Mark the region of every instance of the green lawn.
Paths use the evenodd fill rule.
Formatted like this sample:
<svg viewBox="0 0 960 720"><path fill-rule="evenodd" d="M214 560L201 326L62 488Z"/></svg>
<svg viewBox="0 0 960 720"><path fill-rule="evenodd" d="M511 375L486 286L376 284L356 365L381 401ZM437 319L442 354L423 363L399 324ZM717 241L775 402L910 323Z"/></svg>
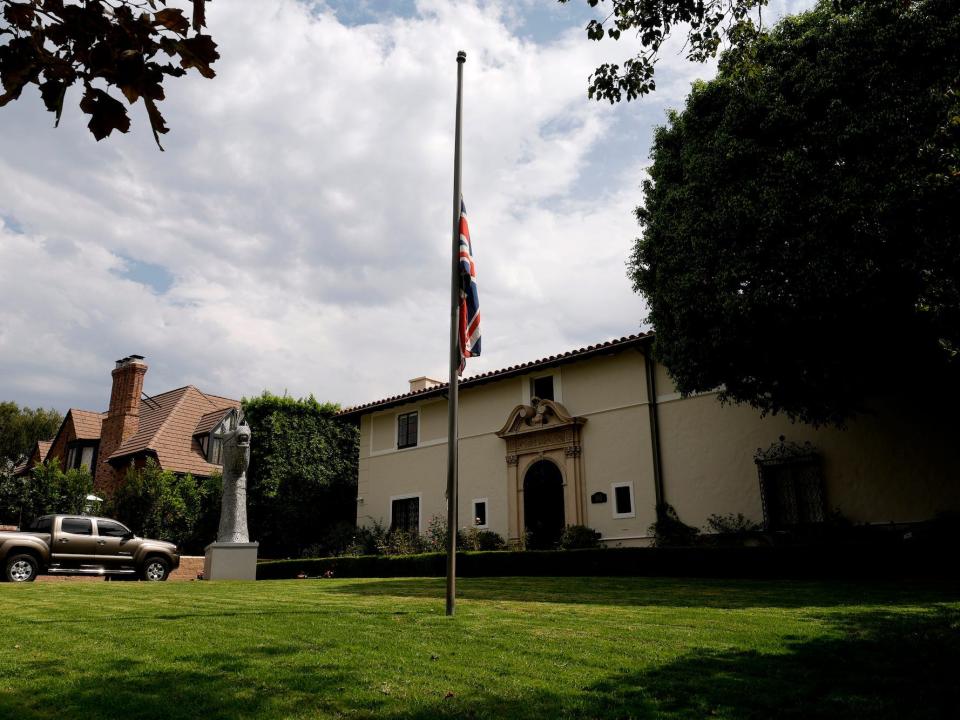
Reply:
<svg viewBox="0 0 960 720"><path fill-rule="evenodd" d="M0 718L138 719L143 718L574 718L960 718L960 585L945 583L838 583L586 578L554 579L462 579L457 618L443 616L443 581L438 579L310 580L249 583L71 583L0 587Z"/></svg>

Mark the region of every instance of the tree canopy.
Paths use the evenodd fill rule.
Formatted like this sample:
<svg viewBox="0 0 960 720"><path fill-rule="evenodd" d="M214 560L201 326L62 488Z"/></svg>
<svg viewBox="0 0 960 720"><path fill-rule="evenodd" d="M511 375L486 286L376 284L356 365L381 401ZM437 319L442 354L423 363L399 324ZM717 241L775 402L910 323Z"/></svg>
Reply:
<svg viewBox="0 0 960 720"><path fill-rule="evenodd" d="M757 34L762 10L769 0L608 0L585 0L590 7L610 8L605 19L590 21L585 29L588 38L597 42L606 38L618 41L623 33L634 33L641 43L642 49L638 55L623 62L623 67L616 63L604 63L590 76L589 97L599 100L605 99L612 103L620 101L625 96L628 102L652 91L656 88L654 73L660 48L679 24L687 33L684 48L687 59L701 63L715 56L723 41L735 46L747 42ZM564 4L572 0L557 0Z"/></svg>
<svg viewBox="0 0 960 720"><path fill-rule="evenodd" d="M207 79L215 76L211 66L219 57L212 37L200 31L205 25L205 0L192 0L192 16L189 20L179 8L166 7L167 0L0 0L3 11L0 23L0 107L19 98L27 85L37 84L43 103L59 123L68 89L78 82L84 87L79 109L91 116L87 127L98 141L117 130L126 134L131 124L125 106L108 91L115 86L131 106L142 99L156 143L161 150L159 135L169 132L157 103L165 98L163 83L167 77L181 77L192 67Z"/></svg>
<svg viewBox="0 0 960 720"><path fill-rule="evenodd" d="M927 383L956 379L960 337L960 14L952 0L880 1L819 4L815 10L791 18L722 55L716 79L695 85L683 108L656 132L644 202L636 211L642 230L629 263L634 288L646 297L656 334L656 352L684 394L720 388L722 397L812 423L838 423L869 407L868 398L902 382L906 372L920 372Z"/></svg>
<svg viewBox="0 0 960 720"><path fill-rule="evenodd" d="M55 409L20 407L16 402L0 401L0 466L6 464L15 465L27 457L37 440L48 440L54 437L63 419L62 415Z"/></svg>
<svg viewBox="0 0 960 720"><path fill-rule="evenodd" d="M0 524L15 524L21 527L36 518L46 514L59 513L77 514L86 511L87 497L93 490L93 480L90 470L85 465L65 472L61 470L58 458L34 466L28 476L15 477L8 473L0 473Z"/></svg>

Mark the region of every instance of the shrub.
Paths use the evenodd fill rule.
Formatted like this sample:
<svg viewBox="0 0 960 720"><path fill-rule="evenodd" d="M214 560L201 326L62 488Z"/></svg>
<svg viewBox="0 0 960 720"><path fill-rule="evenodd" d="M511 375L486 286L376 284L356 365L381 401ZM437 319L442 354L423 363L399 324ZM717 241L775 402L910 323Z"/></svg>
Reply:
<svg viewBox="0 0 960 720"><path fill-rule="evenodd" d="M448 527L446 518L439 515L434 515L428 524L427 531L424 536L423 541L424 551L429 552L445 552L447 544Z"/></svg>
<svg viewBox="0 0 960 720"><path fill-rule="evenodd" d="M371 527L356 527L351 541L344 550L343 555L355 556L370 555L374 555L378 553L378 549L385 541L387 531L383 524L375 520Z"/></svg>
<svg viewBox="0 0 960 720"><path fill-rule="evenodd" d="M762 531L761 525L748 519L741 513L725 515L713 514L707 519L707 525L712 532L722 534L741 534Z"/></svg>
<svg viewBox="0 0 960 720"><path fill-rule="evenodd" d="M479 551L495 551L505 549L506 543L502 536L491 530L471 527L462 532L458 533L458 547L464 550Z"/></svg>
<svg viewBox="0 0 960 720"><path fill-rule="evenodd" d="M65 472L61 470L58 459L54 458L32 468L29 477L14 477L9 473L0 477L0 522L24 525L39 516L54 513L78 514L87 511L86 497L92 492L93 480L89 470L85 465Z"/></svg>
<svg viewBox="0 0 960 720"><path fill-rule="evenodd" d="M213 491L211 483L196 481L190 474L180 475L161 469L151 457L142 470L130 465L125 480L107 506L107 514L125 523L135 532L143 536L173 542L188 552L197 552L214 538L198 536L198 528L210 525L201 521L201 515L205 507L212 509L205 500L207 494Z"/></svg>
<svg viewBox="0 0 960 720"><path fill-rule="evenodd" d="M414 532L399 530L392 530L383 537L378 544L377 549L378 554L385 555L410 555L422 553L424 550L424 542L419 534Z"/></svg>
<svg viewBox="0 0 960 720"><path fill-rule="evenodd" d="M600 546L601 533L591 528L581 525L568 525L564 529L561 535L559 543L561 549L567 550L596 548Z"/></svg>
<svg viewBox="0 0 960 720"><path fill-rule="evenodd" d="M679 518L675 510L671 505L664 503L658 507L657 521L650 526L648 531L654 538L654 547L669 547L693 545L699 533L699 529L685 524Z"/></svg>
<svg viewBox="0 0 960 720"><path fill-rule="evenodd" d="M457 571L459 577L630 576L761 578L849 578L860 577L883 578L903 576L956 577L955 549L938 546L916 547L903 542L894 547L853 545L839 546L613 548L579 550L471 552L457 553ZM447 557L440 552L399 557L369 556L276 561L260 563L257 569L258 579L292 579L298 576L321 577L331 571L336 578L367 577L444 577Z"/></svg>

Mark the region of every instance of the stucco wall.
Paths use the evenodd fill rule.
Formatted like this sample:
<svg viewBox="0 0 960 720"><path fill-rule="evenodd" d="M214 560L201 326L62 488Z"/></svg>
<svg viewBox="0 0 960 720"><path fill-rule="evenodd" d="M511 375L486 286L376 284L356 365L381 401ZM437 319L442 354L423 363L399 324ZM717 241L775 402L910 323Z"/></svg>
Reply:
<svg viewBox="0 0 960 720"><path fill-rule="evenodd" d="M649 425L642 354L631 351L552 369L559 401L573 414L587 419L583 429L584 521L609 536L630 541L644 534L653 519L653 491ZM389 524L391 497L420 493L422 530L434 515L445 516L447 403L433 398L361 417L358 522L366 526L376 521ZM517 405L529 400L530 378L545 375L543 371L460 391L460 472L459 515L461 528L473 521L473 499L487 499L487 526L507 538L509 531L506 453L504 441L496 435ZM396 450L396 415L416 410L420 412L420 432L418 448ZM635 518L614 520L612 482L633 481ZM589 496L597 491L605 492L609 501L599 505L590 504Z"/></svg>
<svg viewBox="0 0 960 720"><path fill-rule="evenodd" d="M886 400L874 403L875 413L852 421L846 429L820 428L793 423L782 417L761 418L755 410L742 406L722 406L713 394L660 403L665 498L685 523L702 526L711 514L742 513L759 522L763 518L757 470L753 457L758 448L767 448L782 435L794 442L810 441L822 455L827 509L837 509L854 522L909 522L927 520L943 510L960 508L960 463L954 449L960 430L955 420L922 410L915 402Z"/></svg>
<svg viewBox="0 0 960 720"><path fill-rule="evenodd" d="M749 407L720 405L714 393L680 399L664 368L656 367L665 500L674 506L683 522L703 527L711 514L741 513L757 521L763 520L755 452L772 444L782 435L795 442L811 441L823 456L828 509L838 508L854 522L902 522L928 519L943 510L960 509L960 462L955 451L960 425L948 412L920 406L915 398L876 404L876 413L852 422L847 430L816 429L776 417L763 418ZM472 523L472 499L487 498L488 527L507 537L509 528L508 471L504 440L496 436L515 406L529 400L529 378L553 372L559 401L571 415L586 418L581 430L582 504L585 524L599 530L610 544L642 544L656 515L650 427L643 354L633 349L609 356L601 356L527 375L462 390L460 398L460 526ZM447 402L433 398L361 417L358 523L389 522L391 496L421 493L421 528L435 515L445 516ZM397 413L420 410L420 446L395 451ZM633 482L634 518L614 518L612 483ZM608 496L605 504L592 504L589 497L599 490ZM521 474L530 457L519 463Z"/></svg>

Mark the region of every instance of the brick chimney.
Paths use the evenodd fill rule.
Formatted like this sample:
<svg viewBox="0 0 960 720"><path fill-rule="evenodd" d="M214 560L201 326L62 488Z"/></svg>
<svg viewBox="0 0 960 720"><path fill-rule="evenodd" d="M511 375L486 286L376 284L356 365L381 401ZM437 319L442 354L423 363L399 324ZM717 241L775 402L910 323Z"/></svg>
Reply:
<svg viewBox="0 0 960 720"><path fill-rule="evenodd" d="M106 461L122 443L134 435L139 427L139 414L144 375L148 368L141 355L132 355L116 361L116 366L112 372L112 388L108 412L102 423L95 484L95 489L100 493L112 494L126 470L116 470Z"/></svg>

